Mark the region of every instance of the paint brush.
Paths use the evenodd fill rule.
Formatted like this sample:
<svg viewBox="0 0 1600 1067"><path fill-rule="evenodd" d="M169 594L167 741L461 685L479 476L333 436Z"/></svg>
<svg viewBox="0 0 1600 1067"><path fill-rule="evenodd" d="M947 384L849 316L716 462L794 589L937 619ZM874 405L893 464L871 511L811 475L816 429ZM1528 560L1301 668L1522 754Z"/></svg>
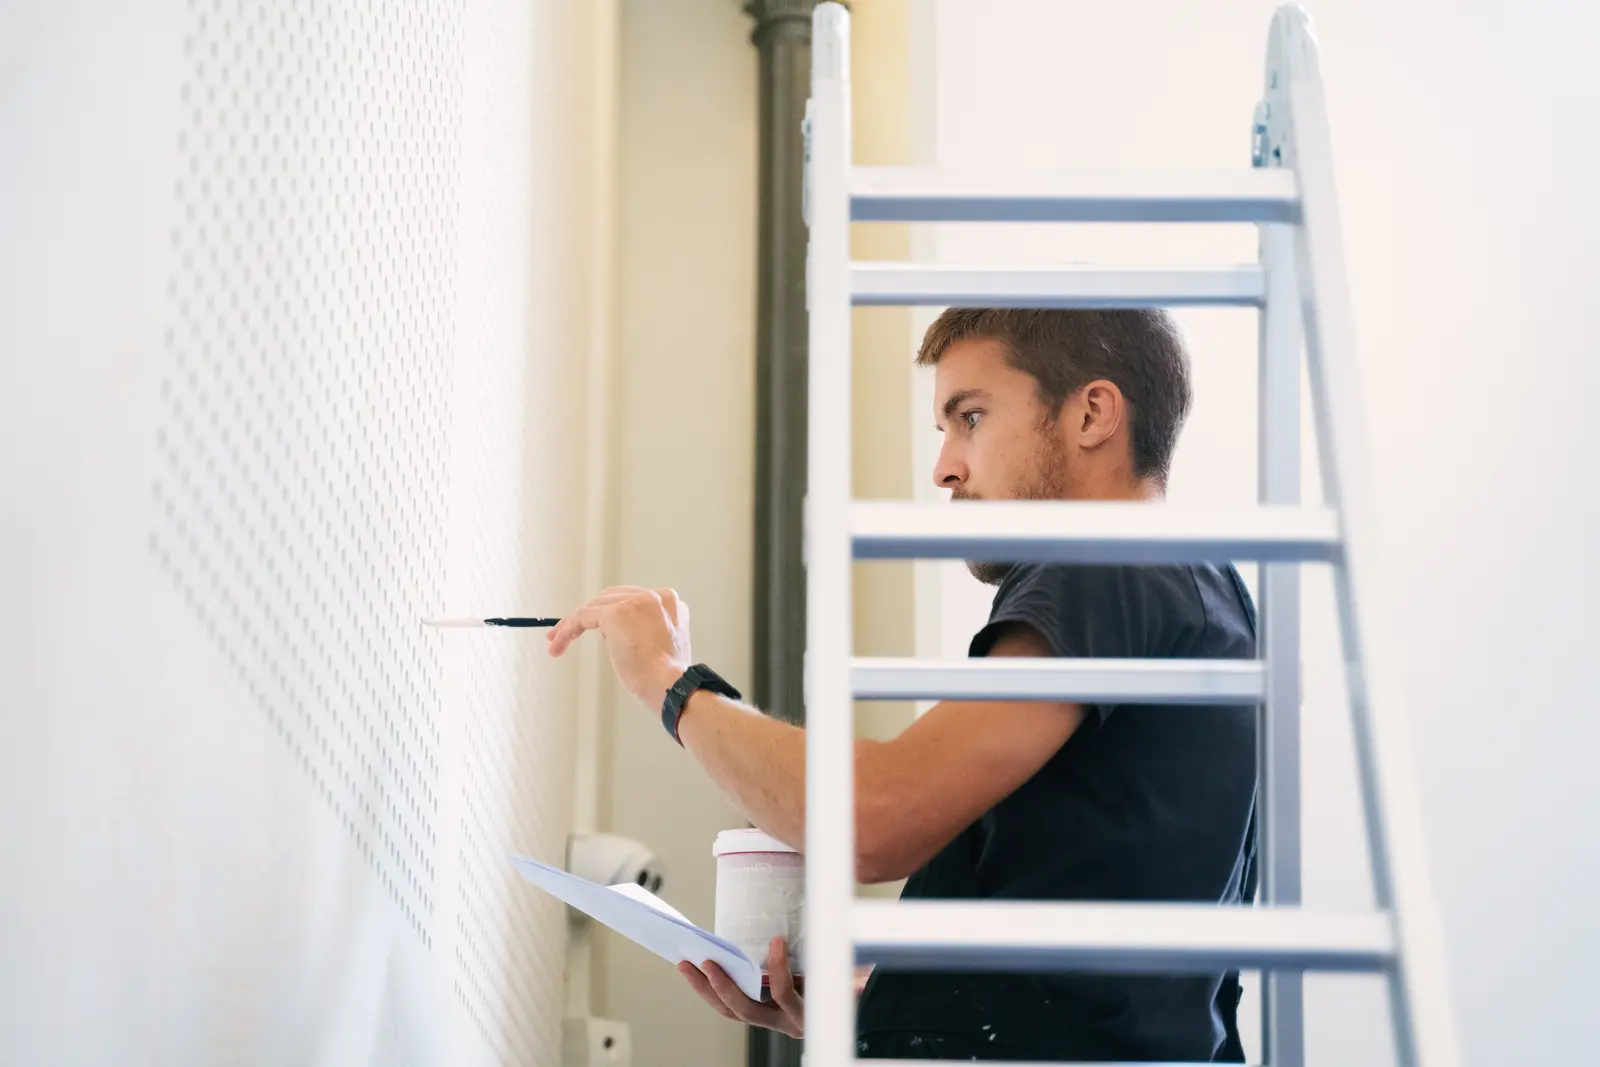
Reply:
<svg viewBox="0 0 1600 1067"><path fill-rule="evenodd" d="M510 627L552 627L562 621L558 618L526 617L497 617L485 618L463 617L422 619L423 626L445 628L465 628L495 626Z"/></svg>

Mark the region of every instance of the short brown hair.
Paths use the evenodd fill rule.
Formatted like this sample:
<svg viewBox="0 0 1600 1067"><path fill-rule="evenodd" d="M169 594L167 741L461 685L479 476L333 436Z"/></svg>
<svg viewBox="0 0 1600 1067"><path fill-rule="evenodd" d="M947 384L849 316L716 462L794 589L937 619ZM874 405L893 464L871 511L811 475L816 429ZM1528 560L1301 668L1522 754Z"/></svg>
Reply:
<svg viewBox="0 0 1600 1067"><path fill-rule="evenodd" d="M1065 400L1092 381L1106 379L1119 386L1129 407L1132 466L1136 477L1151 478L1165 488L1176 443L1191 406L1188 358L1180 336L1168 313L1156 310L1023 309L951 308L942 313L927 330L915 362L934 366L951 344L970 339L998 341L1004 347L1009 365L1035 378L1039 398L1054 418Z"/></svg>

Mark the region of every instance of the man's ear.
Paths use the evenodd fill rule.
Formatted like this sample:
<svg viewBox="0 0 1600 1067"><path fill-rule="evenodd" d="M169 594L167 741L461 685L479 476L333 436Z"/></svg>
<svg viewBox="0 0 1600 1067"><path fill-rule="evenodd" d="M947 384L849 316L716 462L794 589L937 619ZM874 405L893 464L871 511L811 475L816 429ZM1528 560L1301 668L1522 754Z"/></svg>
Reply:
<svg viewBox="0 0 1600 1067"><path fill-rule="evenodd" d="M1093 449L1114 436L1126 415L1126 401L1119 387L1109 380L1096 380L1088 384L1068 401L1074 420L1072 428L1079 447L1085 450Z"/></svg>

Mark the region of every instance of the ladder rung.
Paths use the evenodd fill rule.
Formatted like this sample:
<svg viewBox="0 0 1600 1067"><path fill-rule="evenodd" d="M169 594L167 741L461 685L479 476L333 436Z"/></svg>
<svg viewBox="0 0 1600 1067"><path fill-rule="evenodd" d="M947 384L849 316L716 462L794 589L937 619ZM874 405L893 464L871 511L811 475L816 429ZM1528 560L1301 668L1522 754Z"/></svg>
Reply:
<svg viewBox="0 0 1600 1067"><path fill-rule="evenodd" d="M854 556L863 559L955 558L991 562L1054 562L1139 564L1252 560L1267 562L1332 562L1340 551L1334 512L1324 507L1266 505L1241 508L1198 508L1171 504L1050 501L967 501L945 504L860 500L853 502L851 516Z"/></svg>
<svg viewBox="0 0 1600 1067"><path fill-rule="evenodd" d="M1297 221L1300 214L1295 173L1285 168L1151 172L1050 172L1016 178L923 168L857 167L850 172L851 218L856 221L1117 222L1219 222L1252 223Z"/></svg>
<svg viewBox="0 0 1600 1067"><path fill-rule="evenodd" d="M886 700L964 699L969 700L1054 700L1093 703L1180 704L1254 704L1265 698L1264 666L1257 660L1162 660L1140 659L1006 658L939 661L903 658L857 658L852 661L852 685L857 699Z"/></svg>
<svg viewBox="0 0 1600 1067"><path fill-rule="evenodd" d="M852 302L857 305L1059 308L1165 308L1185 306L1259 306L1264 298L1264 278L1259 265L1182 269L1111 268L1074 266L1049 268L989 268L885 262L855 262L851 269Z"/></svg>
<svg viewBox="0 0 1600 1067"><path fill-rule="evenodd" d="M1062 971L1085 970L1209 973L1233 969L1278 969L1332 971L1380 971L1388 967L1396 954L1393 924L1385 913L1323 913L1294 908L1182 904L1030 902L1026 901L857 901L852 907L852 929L857 961L900 970Z"/></svg>

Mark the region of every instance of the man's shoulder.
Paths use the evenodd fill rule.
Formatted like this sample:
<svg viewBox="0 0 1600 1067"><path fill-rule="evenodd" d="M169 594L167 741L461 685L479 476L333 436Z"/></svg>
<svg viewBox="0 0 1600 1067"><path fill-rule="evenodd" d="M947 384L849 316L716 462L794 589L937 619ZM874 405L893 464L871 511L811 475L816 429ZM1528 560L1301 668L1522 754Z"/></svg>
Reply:
<svg viewBox="0 0 1600 1067"><path fill-rule="evenodd" d="M988 624L971 645L972 655L986 655L1001 625L1019 621L1039 630L1059 656L1162 656L1205 643L1207 631L1220 623L1229 628L1226 619L1212 619L1211 613L1221 608L1219 573L1201 576L1197 567L1182 565L1092 565L1047 563L1014 566L998 588Z"/></svg>
<svg viewBox="0 0 1600 1067"><path fill-rule="evenodd" d="M1110 565L1067 563L1033 563L1014 566L997 589L995 600L996 606L1018 596L1046 596L1081 605L1092 605L1095 600L1109 600L1124 604L1130 601L1150 600L1201 611L1205 608L1203 589L1221 589L1227 580L1219 569L1210 565L1164 564L1140 565Z"/></svg>

